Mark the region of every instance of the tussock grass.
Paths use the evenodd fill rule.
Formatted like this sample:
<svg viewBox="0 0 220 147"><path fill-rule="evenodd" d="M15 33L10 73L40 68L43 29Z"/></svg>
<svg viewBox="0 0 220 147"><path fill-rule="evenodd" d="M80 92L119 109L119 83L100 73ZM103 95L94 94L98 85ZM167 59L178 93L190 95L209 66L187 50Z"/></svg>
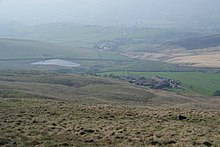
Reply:
<svg viewBox="0 0 220 147"><path fill-rule="evenodd" d="M0 98L0 128L1 132L0 137L0 144L4 146L12 145L21 146L31 146L35 145L40 146L156 146L201 146L216 145L220 144L219 128L220 112L218 111L194 110L187 110L174 108L158 109L147 107L137 107L118 105L101 104L85 105L80 104L38 99L6 99ZM180 114L186 116L187 120L176 120L176 116Z"/></svg>
<svg viewBox="0 0 220 147"><path fill-rule="evenodd" d="M132 85L132 84L114 79L89 76L70 75L66 75L48 72L38 72L34 71L26 72L16 71L18 72L8 71L0 72L0 146L113 146L209 146L218 146L220 138L219 132L220 124L219 100L218 97L214 98L202 97L195 95L186 96L160 90L152 90ZM187 118L183 120L175 119L180 115L184 116Z"/></svg>

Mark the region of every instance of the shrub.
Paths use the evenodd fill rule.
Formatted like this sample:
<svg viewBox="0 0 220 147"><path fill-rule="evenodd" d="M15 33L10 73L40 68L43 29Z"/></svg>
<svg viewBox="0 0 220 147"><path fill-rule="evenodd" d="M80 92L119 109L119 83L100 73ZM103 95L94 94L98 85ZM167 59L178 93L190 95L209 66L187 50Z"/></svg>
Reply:
<svg viewBox="0 0 220 147"><path fill-rule="evenodd" d="M220 90L216 90L218 91L214 92L213 96L220 96Z"/></svg>

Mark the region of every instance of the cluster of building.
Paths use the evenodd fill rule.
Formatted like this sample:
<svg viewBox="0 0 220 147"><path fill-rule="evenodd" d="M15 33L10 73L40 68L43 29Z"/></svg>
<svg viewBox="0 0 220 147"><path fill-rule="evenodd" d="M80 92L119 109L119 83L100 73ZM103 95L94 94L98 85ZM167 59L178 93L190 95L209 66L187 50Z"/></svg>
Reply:
<svg viewBox="0 0 220 147"><path fill-rule="evenodd" d="M142 76L135 76L131 75L129 76L120 76L119 78L123 80L128 81L128 82L133 83L137 85L147 86L151 88L159 89L168 88L180 88L180 86L181 84L179 80L175 80L167 78L160 77L158 76L154 76L150 78L146 78Z"/></svg>
<svg viewBox="0 0 220 147"><path fill-rule="evenodd" d="M122 45L131 44L129 43L133 43L135 42L131 39L125 38L116 38L116 39L109 41L111 40L102 40L96 43L94 47L97 49L103 50L106 51L114 51L118 49L118 46Z"/></svg>

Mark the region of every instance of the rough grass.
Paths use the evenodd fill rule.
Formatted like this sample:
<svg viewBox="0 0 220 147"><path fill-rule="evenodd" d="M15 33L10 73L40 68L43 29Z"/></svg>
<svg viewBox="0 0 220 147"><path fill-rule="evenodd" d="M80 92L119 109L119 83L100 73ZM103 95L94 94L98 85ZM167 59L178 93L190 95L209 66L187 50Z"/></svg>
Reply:
<svg viewBox="0 0 220 147"><path fill-rule="evenodd" d="M145 107L136 107L128 106L103 104L85 105L68 102L54 101L35 99L14 99L8 98L6 99L0 98L0 145L3 146L113 146L195 146L216 146L220 144L219 127L220 129L220 115L219 111L198 110L187 110L174 108L160 109ZM180 114L188 118L185 120L176 120L176 116Z"/></svg>
<svg viewBox="0 0 220 147"><path fill-rule="evenodd" d="M0 146L75 146L79 147L86 146L185 146L216 146L220 144L220 125L219 98L211 98L194 95L186 96L159 90L152 90L132 85L126 82L120 81L114 79L88 76L66 75L49 72L41 72L31 71L27 72L17 71L0 71ZM177 115L187 116L186 120L176 120Z"/></svg>
<svg viewBox="0 0 220 147"><path fill-rule="evenodd" d="M149 92L144 89L137 88L133 86L121 81L103 78L90 76L68 75L46 72L38 72L34 71L32 72L4 72L0 73L1 77L0 78L0 90L3 89L10 91L10 94L6 95L13 95L13 90L18 93L22 93L27 94L54 99L66 100L71 101L87 103L110 103L133 104L146 104L152 98L156 96L150 92Z"/></svg>

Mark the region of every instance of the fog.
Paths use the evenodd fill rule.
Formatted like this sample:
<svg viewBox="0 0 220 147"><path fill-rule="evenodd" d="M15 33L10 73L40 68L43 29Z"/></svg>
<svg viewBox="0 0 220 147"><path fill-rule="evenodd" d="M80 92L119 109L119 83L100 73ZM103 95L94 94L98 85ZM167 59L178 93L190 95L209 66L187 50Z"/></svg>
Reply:
<svg viewBox="0 0 220 147"><path fill-rule="evenodd" d="M35 24L55 22L70 22L82 24L109 25L119 25L123 26L136 25L142 26L151 25L165 26L188 25L196 25L205 27L210 25L215 26L219 24L220 18L220 1L218 0L147 0L119 0L115 1L109 0L0 0L0 16L1 20L6 19L17 21L26 24Z"/></svg>

